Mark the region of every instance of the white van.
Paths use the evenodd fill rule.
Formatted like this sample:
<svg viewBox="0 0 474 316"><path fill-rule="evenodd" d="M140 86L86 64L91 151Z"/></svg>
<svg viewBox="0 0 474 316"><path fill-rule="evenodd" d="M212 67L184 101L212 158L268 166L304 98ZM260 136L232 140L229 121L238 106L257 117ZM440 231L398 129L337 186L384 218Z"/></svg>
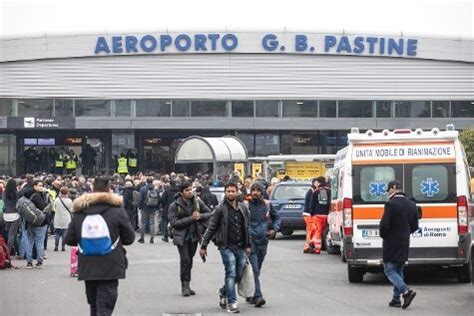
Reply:
<svg viewBox="0 0 474 316"><path fill-rule="evenodd" d="M457 272L458 282L463 283L471 282L472 276L471 262L473 219L473 204L470 200L471 194L469 169L464 150L453 125L448 125L445 132L433 127L432 131L414 130L400 130L376 132L371 130L360 134L358 128L353 128L348 136L348 146L338 152L334 167L329 173L331 179L332 195L331 211L328 217L329 228L326 234L326 247L329 253L341 252L343 261L347 261L349 282L354 283L362 282L365 272L382 272L382 240L379 236L379 223L384 211L384 203L388 200L387 185L392 180L400 181L407 196L415 201L421 210L419 228L411 237L408 266L438 266L454 268Z"/></svg>

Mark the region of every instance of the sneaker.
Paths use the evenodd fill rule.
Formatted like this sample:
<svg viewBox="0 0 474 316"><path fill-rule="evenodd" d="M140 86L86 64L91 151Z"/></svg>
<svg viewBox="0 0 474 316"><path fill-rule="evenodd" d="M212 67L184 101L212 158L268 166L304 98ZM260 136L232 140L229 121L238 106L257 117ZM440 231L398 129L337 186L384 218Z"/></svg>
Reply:
<svg viewBox="0 0 474 316"><path fill-rule="evenodd" d="M230 313L237 313L241 312L239 310L238 302L234 302L227 305L227 312Z"/></svg>
<svg viewBox="0 0 474 316"><path fill-rule="evenodd" d="M154 244L154 239L152 239L154 238L150 239L150 244Z"/></svg>
<svg viewBox="0 0 474 316"><path fill-rule="evenodd" d="M141 238L137 241L140 243L144 243L144 239L142 238Z"/></svg>
<svg viewBox="0 0 474 316"><path fill-rule="evenodd" d="M402 306L401 301L398 299L392 299L388 304L388 306L393 307L394 307L398 308Z"/></svg>
<svg viewBox="0 0 474 316"><path fill-rule="evenodd" d="M48 259L47 255L45 253L43 257L44 260Z"/></svg>
<svg viewBox="0 0 474 316"><path fill-rule="evenodd" d="M405 309L409 307L416 295L416 292L413 290L409 289L404 295L403 293L404 302L402 306L402 309Z"/></svg>
<svg viewBox="0 0 474 316"><path fill-rule="evenodd" d="M315 249L314 252L314 254L320 254L321 252L321 250L319 249Z"/></svg>
<svg viewBox="0 0 474 316"><path fill-rule="evenodd" d="M33 264L30 262L28 262L26 268L27 269L32 269L33 268Z"/></svg>
<svg viewBox="0 0 474 316"><path fill-rule="evenodd" d="M258 297L260 298L255 299L255 307L259 308L266 304L266 302L262 297Z"/></svg>
<svg viewBox="0 0 474 316"><path fill-rule="evenodd" d="M246 297L246 301L249 305L250 304L254 305L255 303L255 298L253 297L248 297L247 299Z"/></svg>
<svg viewBox="0 0 474 316"><path fill-rule="evenodd" d="M36 263L35 268L40 269L42 269L43 265L41 262L37 262L39 263Z"/></svg>
<svg viewBox="0 0 474 316"><path fill-rule="evenodd" d="M64 245L62 248L63 253L65 250L66 252L66 249Z"/></svg>
<svg viewBox="0 0 474 316"><path fill-rule="evenodd" d="M164 242L168 243L169 241L169 239L165 238L160 239Z"/></svg>
<svg viewBox="0 0 474 316"><path fill-rule="evenodd" d="M222 309L226 309L227 305L227 298L221 294L220 290L218 290L218 299L219 301L218 306Z"/></svg>
<svg viewBox="0 0 474 316"><path fill-rule="evenodd" d="M58 251L58 247L55 247L53 251L56 252Z"/></svg>

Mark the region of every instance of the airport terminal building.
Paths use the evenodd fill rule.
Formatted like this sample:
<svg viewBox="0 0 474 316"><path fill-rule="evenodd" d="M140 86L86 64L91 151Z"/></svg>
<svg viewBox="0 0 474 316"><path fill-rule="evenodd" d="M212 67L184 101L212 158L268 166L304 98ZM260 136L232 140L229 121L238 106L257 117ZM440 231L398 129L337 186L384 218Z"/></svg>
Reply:
<svg viewBox="0 0 474 316"><path fill-rule="evenodd" d="M24 172L24 150L34 146L36 150L65 148L80 153L88 143L97 151L96 171L111 172L114 165L114 156L133 148L137 149L139 169L169 172L178 168L174 163L174 154L181 140L191 135L212 136L235 135L246 144L250 157L274 154L332 154L345 145L347 132L354 126L364 129L424 128L429 129L453 123L458 130L474 126L474 40L460 39L284 32L153 32L147 33L52 36L0 39L0 173L17 174Z"/></svg>

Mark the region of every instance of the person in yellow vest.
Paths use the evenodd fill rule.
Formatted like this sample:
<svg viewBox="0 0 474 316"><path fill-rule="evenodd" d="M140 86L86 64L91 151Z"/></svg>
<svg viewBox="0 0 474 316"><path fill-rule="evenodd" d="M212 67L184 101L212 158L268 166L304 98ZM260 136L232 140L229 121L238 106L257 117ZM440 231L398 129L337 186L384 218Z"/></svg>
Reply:
<svg viewBox="0 0 474 316"><path fill-rule="evenodd" d="M75 175L76 173L78 158L77 156L72 149L71 149L66 157L66 161L65 165L67 174L70 174Z"/></svg>
<svg viewBox="0 0 474 316"><path fill-rule="evenodd" d="M130 148L127 153L128 165L128 169L130 173L130 174L135 175L137 172L138 160L137 156L134 151L133 152Z"/></svg>
<svg viewBox="0 0 474 316"><path fill-rule="evenodd" d="M63 148L62 148L56 153L55 160L55 170L57 174L62 175L64 171L64 159Z"/></svg>
<svg viewBox="0 0 474 316"><path fill-rule="evenodd" d="M128 173L128 160L125 155L124 153L121 153L119 158L118 159L118 163L117 172L121 175L127 175Z"/></svg>

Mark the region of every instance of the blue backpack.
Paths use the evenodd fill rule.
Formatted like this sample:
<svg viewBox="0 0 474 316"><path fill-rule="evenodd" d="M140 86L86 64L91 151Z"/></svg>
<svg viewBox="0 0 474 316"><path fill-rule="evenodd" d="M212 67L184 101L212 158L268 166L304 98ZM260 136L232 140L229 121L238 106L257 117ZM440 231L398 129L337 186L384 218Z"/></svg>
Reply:
<svg viewBox="0 0 474 316"><path fill-rule="evenodd" d="M92 215L87 215L82 224L81 231L81 238L79 244L79 249L80 253L86 256L103 256L108 254L113 251L116 247L119 241L120 237L112 244L112 242L109 231L108 227L102 215L98 214Z"/></svg>

